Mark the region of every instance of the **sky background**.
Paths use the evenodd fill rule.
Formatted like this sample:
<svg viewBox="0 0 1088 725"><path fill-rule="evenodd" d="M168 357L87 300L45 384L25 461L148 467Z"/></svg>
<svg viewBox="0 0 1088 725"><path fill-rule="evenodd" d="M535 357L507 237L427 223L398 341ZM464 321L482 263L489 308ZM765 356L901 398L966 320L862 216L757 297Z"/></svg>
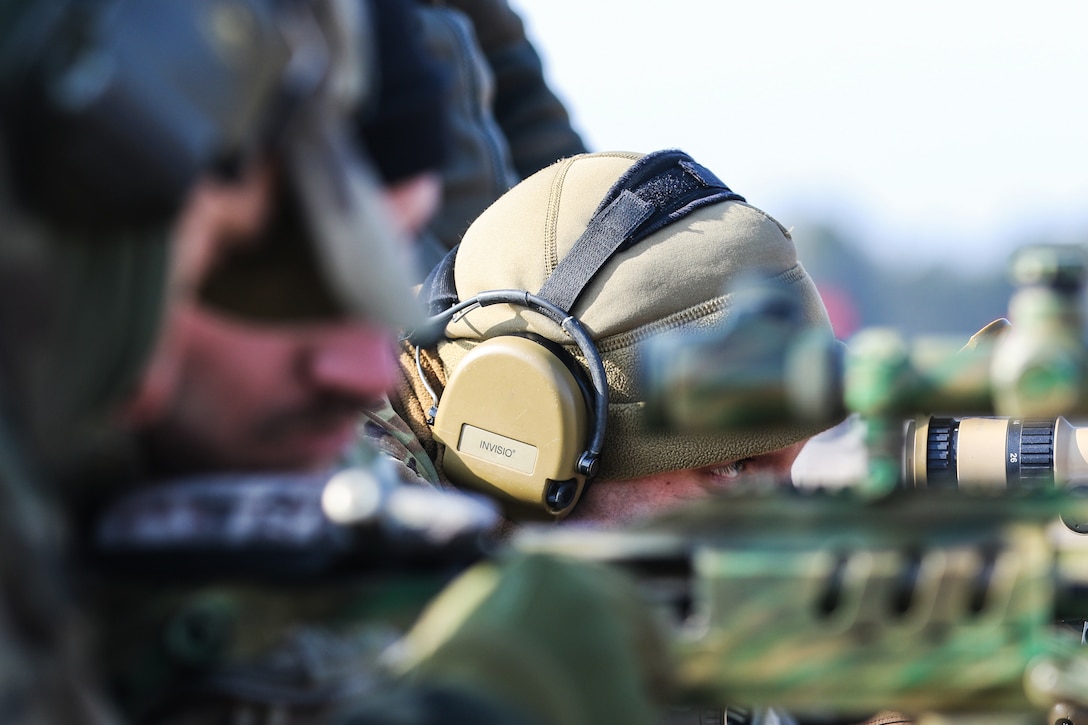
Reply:
<svg viewBox="0 0 1088 725"><path fill-rule="evenodd" d="M548 79L572 112L574 123L593 150L681 148L717 173L727 184L801 235L812 220L830 220L841 225L879 259L899 264L1003 265L1016 245L1046 236L1076 243L1088 238L1088 3L1036 0L1031 3L921 0L909 3L779 0L740 3L729 0L512 0L543 58Z"/></svg>

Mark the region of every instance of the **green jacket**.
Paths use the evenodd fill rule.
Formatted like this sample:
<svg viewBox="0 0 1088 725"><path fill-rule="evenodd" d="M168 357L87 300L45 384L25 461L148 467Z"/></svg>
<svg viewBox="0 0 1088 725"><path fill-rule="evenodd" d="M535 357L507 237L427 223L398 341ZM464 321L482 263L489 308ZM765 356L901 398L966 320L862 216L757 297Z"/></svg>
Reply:
<svg viewBox="0 0 1088 725"><path fill-rule="evenodd" d="M164 285L166 251L165 234L141 231L110 240L77 238L23 218L0 196L0 721L7 723L98 723L112 720L94 690L85 651L86 622L71 601L70 579L64 568L64 542L69 535L71 490L65 487L64 476L94 456L111 455L117 440L105 424L111 406L129 390L155 335Z"/></svg>

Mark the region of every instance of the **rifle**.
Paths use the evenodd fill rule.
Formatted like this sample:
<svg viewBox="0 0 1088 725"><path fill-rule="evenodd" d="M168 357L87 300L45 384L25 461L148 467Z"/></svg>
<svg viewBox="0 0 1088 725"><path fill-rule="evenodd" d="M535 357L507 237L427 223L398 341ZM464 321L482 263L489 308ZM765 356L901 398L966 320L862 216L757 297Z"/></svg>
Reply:
<svg viewBox="0 0 1088 725"><path fill-rule="evenodd" d="M1054 621L1088 612L1088 544L1054 523L1056 517L1071 510L1083 516L1088 502L1054 491L982 496L955 490L924 492L900 490L876 500L850 491L749 492L724 495L629 530L528 529L514 541L517 548L613 563L636 573L646 597L668 623L679 667L675 679L683 696L690 702L777 705L797 713L854 715L890 708L903 712L986 716L986 722L1039 722L1039 714L1060 703L1088 704L1088 653L1082 648L1080 632L1063 631Z"/></svg>
<svg viewBox="0 0 1088 725"><path fill-rule="evenodd" d="M661 337L648 344L645 357L650 419L658 426L701 432L806 419L833 423L854 412L867 426L868 475L842 491L751 490L728 494L628 531L528 530L515 540L515 547L614 563L635 572L670 628L679 666L675 679L689 701L779 705L798 713L850 715L891 708L931 721L1088 723L1088 655L1081 632L1059 624L1088 617L1088 541L1079 537L1088 504L1080 485L1088 480L1076 428L1059 416L1085 413L1088 359L1077 302L1088 268L1078 247L1032 247L1013 257L1012 325L999 320L965 346L930 339L909 343L890 330L865 331L845 350L831 338L799 333L793 308L779 288L754 285L737 291L735 313L724 328L709 334ZM970 433L964 424L981 418L929 418L929 414L997 416L998 436Z"/></svg>
<svg viewBox="0 0 1088 725"><path fill-rule="evenodd" d="M883 330L846 352L833 341L798 336L777 290L756 290L717 335L660 343L673 354L649 359L651 412L659 424L704 431L824 414L829 425L847 412L861 413L869 425L870 474L854 488L838 491L802 491L764 488L736 491L628 530L525 529L497 553L478 538L494 519L469 515L445 542L396 523L395 488L352 475L289 488L314 515L296 538L257 515L242 486L179 485L177 496L209 496L207 510L225 514L228 521L264 522L269 528L247 528L250 558L231 561L229 540L161 536L151 542L122 522L141 520L119 508L102 518L97 543L108 569L146 576L161 566L163 549L188 549L195 573L209 577L209 567L282 578L295 560L298 579L395 573L424 574L440 584L454 571L484 556L545 552L613 564L637 574L640 590L671 632L677 690L686 702L782 706L798 714L856 716L885 708L915 714L924 722L1083 723L1088 709L1088 656L1080 633L1059 624L1088 614L1088 542L1074 533L1088 516L1088 500L1076 489L1079 474L1061 478L1055 473L1076 456L1061 448L1077 436L1052 437L1049 474L1021 465L1004 467L1005 480L967 481L933 475L928 459L908 479L904 444L932 443L933 424L909 436L903 418L920 412L985 415L1010 412L994 389L1032 391L1042 377L1077 391L1087 377L1072 361L1084 346L1065 345L1066 357L1056 359L1050 342L1078 320L1070 311L1073 255L1050 251L1056 273L1025 284L1043 318L1014 314L1015 326L967 346L909 345ZM1048 415L1056 432L1061 414L1081 412L1080 395L1019 395L1022 406L1049 400L1051 406L1013 415ZM1001 379L991 372L994 361L1013 359L1024 374ZM251 482L255 500L286 501L262 484ZM170 506L133 500L133 511L170 511ZM441 513L456 502L449 497L417 508ZM1014 329L1028 340L999 355ZM945 463L964 439L944 441ZM1008 436L990 454L1004 462ZM231 516L220 499L228 490L236 506ZM208 532L239 531L221 521ZM162 534L169 529L154 524L145 530ZM1041 375L1054 360L1058 374Z"/></svg>
<svg viewBox="0 0 1088 725"><path fill-rule="evenodd" d="M456 493L417 488L376 488L376 481L354 468L347 476L203 478L169 482L122 499L98 520L97 565L118 579L175 586L188 581L244 580L291 586L354 581L372 583L370 612L405 627L452 576L479 559L541 552L611 564L635 574L639 590L670 632L676 670L672 679L680 701L705 704L775 705L799 714L858 715L882 709L980 718L985 722L1034 723L1050 708L1050 722L1084 722L1071 705L1088 705L1088 657L1079 634L1054 624L1088 611L1088 542L1064 528L1058 516L1088 517L1088 501L1057 488L980 494L952 488L928 491L900 489L878 498L855 491L745 490L721 496L630 529L525 528L504 548L490 548L482 537L494 522L494 508ZM207 511L212 518L177 514ZM185 521L205 521L195 529Z"/></svg>

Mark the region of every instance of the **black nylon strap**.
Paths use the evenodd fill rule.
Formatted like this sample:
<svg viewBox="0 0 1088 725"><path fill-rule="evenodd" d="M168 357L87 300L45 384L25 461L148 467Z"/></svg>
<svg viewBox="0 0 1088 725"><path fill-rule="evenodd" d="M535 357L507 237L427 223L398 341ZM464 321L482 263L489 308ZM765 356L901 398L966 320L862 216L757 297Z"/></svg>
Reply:
<svg viewBox="0 0 1088 725"><path fill-rule="evenodd" d="M715 175L682 151L666 150L647 155L634 164L612 187L602 201L586 229L540 289L538 295L563 309L571 310L585 287L616 252L632 246L659 229L678 220L702 206L731 200L744 201L743 197L733 192Z"/></svg>
<svg viewBox="0 0 1088 725"><path fill-rule="evenodd" d="M454 274L455 263L459 245L455 245L430 272L425 279L421 287L421 293L424 297L423 301L427 306L429 315L433 316L441 313L448 309L458 302Z"/></svg>
<svg viewBox="0 0 1088 725"><path fill-rule="evenodd" d="M629 190L623 190L620 196L601 213L595 215L568 255L562 260L540 289L538 295L550 301L562 309L569 310L587 284L630 234L653 215L656 210L654 206L644 201Z"/></svg>

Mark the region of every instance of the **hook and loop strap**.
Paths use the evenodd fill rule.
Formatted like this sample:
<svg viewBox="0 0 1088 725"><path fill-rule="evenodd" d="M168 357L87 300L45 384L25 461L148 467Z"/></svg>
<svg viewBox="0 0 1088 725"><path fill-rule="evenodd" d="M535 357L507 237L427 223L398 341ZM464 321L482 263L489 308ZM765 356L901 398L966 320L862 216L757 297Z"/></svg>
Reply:
<svg viewBox="0 0 1088 725"><path fill-rule="evenodd" d="M743 197L733 192L714 174L679 150L666 150L647 155L635 163L612 187L602 201L584 232L574 244L571 250L559 263L537 294L562 309L571 310L589 282L616 252L629 248L659 229L682 218L700 207L725 201L744 201Z"/></svg>

